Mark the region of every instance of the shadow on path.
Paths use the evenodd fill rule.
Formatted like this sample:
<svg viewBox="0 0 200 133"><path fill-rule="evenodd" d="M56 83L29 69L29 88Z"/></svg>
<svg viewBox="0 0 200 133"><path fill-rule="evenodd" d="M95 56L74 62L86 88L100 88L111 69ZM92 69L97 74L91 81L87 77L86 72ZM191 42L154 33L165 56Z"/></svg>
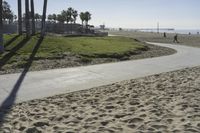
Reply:
<svg viewBox="0 0 200 133"><path fill-rule="evenodd" d="M9 53L3 56L0 60L0 70L15 54L16 56L16 52L20 49L26 44L27 44L27 43L30 39L31 38L26 38L24 39L20 42L14 47L11 49Z"/></svg>
<svg viewBox="0 0 200 133"><path fill-rule="evenodd" d="M4 46L5 48L12 44L15 40L18 40L16 39L22 35L17 35L15 36L7 42L6 42Z"/></svg>
<svg viewBox="0 0 200 133"><path fill-rule="evenodd" d="M6 115L7 114L8 114L10 109L11 109L15 102L18 90L19 90L22 83L25 78L25 77L31 66L35 56L43 40L43 38L40 38L36 44L32 52L32 53L29 58L28 62L27 62L23 71L19 77L12 90L9 95L0 106L0 130L4 121L4 119Z"/></svg>

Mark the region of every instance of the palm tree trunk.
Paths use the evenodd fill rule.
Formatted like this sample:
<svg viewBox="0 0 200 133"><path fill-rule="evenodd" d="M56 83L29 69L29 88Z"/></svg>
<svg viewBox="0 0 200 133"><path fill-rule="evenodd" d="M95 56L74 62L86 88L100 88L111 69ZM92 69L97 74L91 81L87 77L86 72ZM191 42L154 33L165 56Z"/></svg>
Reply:
<svg viewBox="0 0 200 133"><path fill-rule="evenodd" d="M43 12L42 21L41 35L41 37L44 37L45 33L45 22L46 16L47 4L47 0L44 0Z"/></svg>
<svg viewBox="0 0 200 133"><path fill-rule="evenodd" d="M22 35L22 4L21 0L18 0L18 34L21 35Z"/></svg>
<svg viewBox="0 0 200 133"><path fill-rule="evenodd" d="M72 21L70 25L71 25L71 35L72 33Z"/></svg>
<svg viewBox="0 0 200 133"><path fill-rule="evenodd" d="M26 36L27 38L30 37L30 26L29 17L30 19L29 14L29 0L25 0L25 8L26 12L25 10L26 14L26 19L25 17L26 25Z"/></svg>
<svg viewBox="0 0 200 133"><path fill-rule="evenodd" d="M3 23L2 19L3 15L2 11L3 9L2 4L2 0L0 0L0 53L4 52L3 38Z"/></svg>
<svg viewBox="0 0 200 133"><path fill-rule="evenodd" d="M32 35L35 35L35 17L34 4L34 0L31 0L31 10L32 24Z"/></svg>

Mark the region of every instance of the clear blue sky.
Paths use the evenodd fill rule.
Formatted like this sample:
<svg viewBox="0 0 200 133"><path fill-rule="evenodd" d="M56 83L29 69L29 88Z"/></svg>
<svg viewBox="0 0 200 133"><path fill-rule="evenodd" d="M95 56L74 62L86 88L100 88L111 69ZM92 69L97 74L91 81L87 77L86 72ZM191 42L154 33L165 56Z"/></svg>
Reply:
<svg viewBox="0 0 200 133"><path fill-rule="evenodd" d="M83 11L90 11L92 14L92 19L89 23L97 26L104 23L109 27L137 28L155 28L158 21L160 23L160 27L164 27L180 29L200 29L200 0L48 0L48 13L59 13L60 11L69 7L73 7L80 12ZM35 0L35 4L36 12L41 13L42 10L43 0ZM17 15L17 0L6 0L10 5L13 10Z"/></svg>

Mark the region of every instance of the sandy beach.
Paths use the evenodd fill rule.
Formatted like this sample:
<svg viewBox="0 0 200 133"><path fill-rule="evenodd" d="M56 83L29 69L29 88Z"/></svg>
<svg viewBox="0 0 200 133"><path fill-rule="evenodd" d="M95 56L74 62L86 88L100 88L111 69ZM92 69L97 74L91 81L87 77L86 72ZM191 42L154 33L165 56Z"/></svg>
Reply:
<svg viewBox="0 0 200 133"><path fill-rule="evenodd" d="M47 98L25 102L16 105L9 111L0 111L1 114L7 114L2 123L2 126L0 132L7 133L11 132L14 133L22 133L20 132L33 133L49 132L62 133L62 132L69 133L156 133L193 133L200 132L200 67L195 67L161 74L133 80L124 81L106 86L99 87L88 90L55 96Z"/></svg>
<svg viewBox="0 0 200 133"><path fill-rule="evenodd" d="M165 39L163 32L158 33L150 32L142 32L136 31L138 32L130 31L107 31L111 34L116 35L120 35L130 37L137 39L141 41L147 42L151 42L166 43L183 45L196 47L200 47L200 35L194 34L188 35L190 34L178 34L178 39L179 43L173 43L174 35L176 34L172 33L166 33L166 37L167 36Z"/></svg>

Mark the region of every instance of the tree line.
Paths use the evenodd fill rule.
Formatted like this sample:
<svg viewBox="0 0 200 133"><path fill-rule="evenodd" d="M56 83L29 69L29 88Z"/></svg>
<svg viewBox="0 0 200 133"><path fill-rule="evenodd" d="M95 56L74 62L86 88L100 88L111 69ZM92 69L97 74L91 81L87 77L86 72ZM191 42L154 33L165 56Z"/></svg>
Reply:
<svg viewBox="0 0 200 133"><path fill-rule="evenodd" d="M3 7L2 12L2 19L5 21L3 22L7 21L10 25L11 21L12 23L14 19L15 21L17 18L16 14L15 16L14 14L10 7L11 6L7 3L9 2L3 1L2 6L3 6L2 9Z"/></svg>
<svg viewBox="0 0 200 133"><path fill-rule="evenodd" d="M32 35L35 35L35 15L34 0L25 0L25 19L24 17L25 24L25 28L26 38L28 38ZM10 6L5 1L1 0L0 1L0 53L4 52L3 39L3 19L7 19L11 20L12 19L11 14L14 18L14 16L11 10L10 11ZM22 13L22 0L17 0L18 8L18 34L21 35L23 34L22 27L23 18ZM43 38L45 34L45 24L46 16L47 4L48 0L44 0L43 9L43 11L41 23L42 24L41 31L41 37ZM30 27L30 18L32 22L32 30ZM30 8L32 9L29 9Z"/></svg>
<svg viewBox="0 0 200 133"><path fill-rule="evenodd" d="M44 0L43 9L43 13L44 14L40 15L37 13L35 13L34 2L34 0L25 0L25 14L22 14L22 0L17 0L18 10L18 17L15 15L14 14L10 8L10 6L6 1L0 0L0 53L4 52L3 39L3 20L6 21L8 21L10 24L13 20L17 20L18 18L18 34L21 35L23 34L22 28L22 24L24 21L25 25L25 30L26 36L28 39L31 35L35 35L36 30L35 29L35 21L36 21L40 20L41 22L42 27L41 28L41 37L44 37L45 33L45 24L46 16L47 4L48 0ZM52 14L48 15L48 19L50 22L61 23L76 23L77 17L79 16L83 26L85 25L87 29L89 20L91 20L91 13L87 11L78 13L79 12L71 7L66 10L64 10L59 14ZM32 23L32 27L31 29L30 22Z"/></svg>
<svg viewBox="0 0 200 133"><path fill-rule="evenodd" d="M70 7L66 10L61 11L61 13L59 14L49 14L48 17L49 22L58 23L56 22L64 24L65 23L69 24L70 23L72 24L73 23L75 24L77 20L78 15L81 21L83 26L85 25L86 27L88 24L89 20L91 20L91 16L92 16L90 12L86 11L87 12L82 12L79 14L77 13L79 12L71 7Z"/></svg>

